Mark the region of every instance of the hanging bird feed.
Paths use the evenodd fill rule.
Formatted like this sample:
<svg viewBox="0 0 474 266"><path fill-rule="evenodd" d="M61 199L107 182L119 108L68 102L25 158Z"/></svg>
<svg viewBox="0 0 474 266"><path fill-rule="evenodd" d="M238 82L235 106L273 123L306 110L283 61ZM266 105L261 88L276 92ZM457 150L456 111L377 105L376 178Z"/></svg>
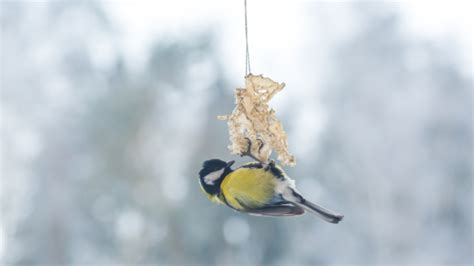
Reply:
<svg viewBox="0 0 474 266"><path fill-rule="evenodd" d="M279 83L272 80L261 75L257 75L248 74L245 79L245 88L237 88L235 92L236 105L231 115L218 116L219 120L227 120L228 124L231 144L229 147L231 153L242 155L249 149L250 154L263 163L267 163L273 150L278 154L277 159L284 165L295 166L295 158L288 151L288 144L286 134L280 121L276 118L275 111L269 107L268 103L274 95L284 88L285 83ZM257 143L260 145L251 145L249 148L249 143Z"/></svg>

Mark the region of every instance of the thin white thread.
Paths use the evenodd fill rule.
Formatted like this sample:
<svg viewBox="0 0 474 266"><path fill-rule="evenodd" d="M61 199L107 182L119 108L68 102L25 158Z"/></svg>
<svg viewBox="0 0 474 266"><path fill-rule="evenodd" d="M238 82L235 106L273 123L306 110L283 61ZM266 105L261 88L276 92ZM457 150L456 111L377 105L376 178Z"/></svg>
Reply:
<svg viewBox="0 0 474 266"><path fill-rule="evenodd" d="M250 61L249 49L248 40L248 31L247 12L247 0L244 0L245 18L245 29L246 47L246 63L245 70L246 76L250 74L251 74Z"/></svg>

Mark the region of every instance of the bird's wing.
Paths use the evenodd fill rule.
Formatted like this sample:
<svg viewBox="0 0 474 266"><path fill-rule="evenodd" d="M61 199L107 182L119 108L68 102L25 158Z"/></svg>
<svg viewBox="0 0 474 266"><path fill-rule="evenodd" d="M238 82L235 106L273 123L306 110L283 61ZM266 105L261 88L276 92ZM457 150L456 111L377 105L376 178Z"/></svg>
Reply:
<svg viewBox="0 0 474 266"><path fill-rule="evenodd" d="M267 205L273 205L273 199L275 195L275 190L276 180L271 173L262 169L250 168L240 168L233 171L232 173L225 177L221 185L221 191L228 205L233 208L238 210L249 209L257 209L267 207Z"/></svg>
<svg viewBox="0 0 474 266"><path fill-rule="evenodd" d="M246 210L242 212L244 212L252 215L259 216L291 216L300 215L304 214L304 209L296 205L290 204L286 204L282 205L273 205L256 209Z"/></svg>

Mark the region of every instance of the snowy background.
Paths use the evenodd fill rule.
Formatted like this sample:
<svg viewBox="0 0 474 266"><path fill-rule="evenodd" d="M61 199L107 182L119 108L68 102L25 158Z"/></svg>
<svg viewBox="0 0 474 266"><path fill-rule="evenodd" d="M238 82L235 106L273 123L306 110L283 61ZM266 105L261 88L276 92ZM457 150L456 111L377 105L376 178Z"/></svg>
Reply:
<svg viewBox="0 0 474 266"><path fill-rule="evenodd" d="M203 160L211 158L236 159L227 151L228 137L226 124L215 117L233 110L233 89L243 85L245 58L243 1L11 1L1 0L1 73L0 265L348 265L473 265L473 130L472 5L467 2L380 2L249 1L249 31L252 71L286 83L286 89L271 102L289 135L290 150L297 157L297 166L286 170L307 198L344 214L346 218L338 225L327 224L309 215L297 218L277 219L246 216L209 202L199 189L196 176Z"/></svg>

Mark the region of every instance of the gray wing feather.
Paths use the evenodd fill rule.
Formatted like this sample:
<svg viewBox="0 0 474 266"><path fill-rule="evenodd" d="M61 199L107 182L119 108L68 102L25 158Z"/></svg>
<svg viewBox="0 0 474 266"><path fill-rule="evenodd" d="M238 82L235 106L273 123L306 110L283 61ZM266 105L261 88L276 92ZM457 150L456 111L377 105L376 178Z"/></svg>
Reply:
<svg viewBox="0 0 474 266"><path fill-rule="evenodd" d="M256 209L248 209L242 212L245 212L251 215L260 216L291 216L300 215L304 213L304 209L296 205L290 204L283 204L279 205L272 205Z"/></svg>

